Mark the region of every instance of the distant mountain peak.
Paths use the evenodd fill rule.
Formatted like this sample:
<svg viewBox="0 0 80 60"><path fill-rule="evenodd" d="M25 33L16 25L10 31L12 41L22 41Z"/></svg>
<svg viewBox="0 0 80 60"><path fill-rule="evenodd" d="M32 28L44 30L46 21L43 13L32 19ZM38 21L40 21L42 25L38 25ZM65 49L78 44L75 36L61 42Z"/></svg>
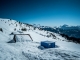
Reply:
<svg viewBox="0 0 80 60"><path fill-rule="evenodd" d="M62 26L66 27L69 25L65 24Z"/></svg>

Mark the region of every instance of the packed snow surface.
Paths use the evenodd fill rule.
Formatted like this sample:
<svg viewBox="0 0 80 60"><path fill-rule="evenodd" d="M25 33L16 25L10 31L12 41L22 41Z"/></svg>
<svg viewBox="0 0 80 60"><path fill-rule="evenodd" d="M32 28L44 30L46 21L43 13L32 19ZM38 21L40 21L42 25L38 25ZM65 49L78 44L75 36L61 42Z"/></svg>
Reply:
<svg viewBox="0 0 80 60"><path fill-rule="evenodd" d="M24 24L23 23L20 27L19 23L14 20L4 19L0 19L0 28L4 29L3 30L3 32L0 31L0 60L80 60L80 44L78 44L71 42L65 41L67 40L59 35L60 34L53 33L56 37L55 39L51 37L47 38L49 37L46 37L47 33L47 31L40 31L39 29L33 30L33 27L29 27ZM22 35L23 34L30 34L31 38L32 36L33 41L31 41L29 37L26 35L25 36L21 35L20 36L18 35L16 36L17 42L15 43L8 43L8 42L13 40L13 36L15 35L9 35L13 32L15 33L13 34L22 34L18 32L20 31L19 30L24 27L28 29L27 31L23 31ZM56 47L55 48L43 49L39 48L41 47L40 44L41 41L48 41L46 40L51 41L52 41L56 43ZM13 30L16 28L16 31ZM50 33L52 33L51 31Z"/></svg>

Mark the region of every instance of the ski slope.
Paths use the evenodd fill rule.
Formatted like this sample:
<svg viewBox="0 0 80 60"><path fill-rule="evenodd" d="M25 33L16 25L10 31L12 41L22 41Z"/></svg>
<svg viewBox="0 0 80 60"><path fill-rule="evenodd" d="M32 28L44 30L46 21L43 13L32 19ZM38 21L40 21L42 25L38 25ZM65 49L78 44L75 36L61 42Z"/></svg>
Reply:
<svg viewBox="0 0 80 60"><path fill-rule="evenodd" d="M49 32L48 34L47 33L47 31L42 31L38 29L34 30L33 28L35 27L31 27L24 25L26 24L23 24L20 26L19 22L15 21L16 20L4 19L0 18L0 28L4 29L3 30L3 32L0 31L0 60L80 60L80 44L78 44L71 42L67 42L65 38L62 37L58 34L54 33L53 34L57 37L54 39L51 37L47 37L45 36L50 34L49 33L51 33L53 32ZM28 36L17 36L17 40L19 40L15 43L6 43L12 40L13 38L13 36L9 34L12 32L14 32L14 34L19 34L18 30L19 32L19 30L21 31L20 29L24 27L27 28L27 31L23 31L22 35L23 34L30 34L33 40L34 41L29 41L29 40ZM40 47L40 42L42 41L46 41L44 40L52 41L56 42L56 48L53 48L41 50L39 47ZM13 30L16 28L16 31ZM17 23L17 27L16 25Z"/></svg>

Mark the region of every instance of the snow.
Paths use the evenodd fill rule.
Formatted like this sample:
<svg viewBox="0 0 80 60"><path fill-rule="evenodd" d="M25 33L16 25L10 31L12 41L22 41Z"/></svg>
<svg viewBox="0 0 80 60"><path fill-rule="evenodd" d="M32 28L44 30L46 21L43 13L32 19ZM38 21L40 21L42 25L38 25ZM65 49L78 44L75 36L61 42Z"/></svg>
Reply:
<svg viewBox="0 0 80 60"><path fill-rule="evenodd" d="M28 59L24 57L19 50L14 47L12 47L6 43L0 43L0 60L24 60Z"/></svg>
<svg viewBox="0 0 80 60"><path fill-rule="evenodd" d="M22 24L20 27L19 23L14 20L4 19L1 18L0 21L0 28L4 29L3 30L3 32L0 31L0 60L80 60L80 44L78 44L71 42L67 42L65 38L62 37L58 34L51 32L48 31L49 33L47 33L48 32L43 30L42 31L38 29L34 30L33 31L33 27L26 26L25 24ZM22 27L27 28L27 31L24 31L21 33L20 34L30 34L31 38L32 36L33 41L29 41L30 39L28 36L24 35L25 36L21 35L20 35L21 36L17 35L17 42L15 43L7 43L13 39L13 35L9 35L13 32L14 34L18 33L19 34L19 31L22 31L18 29L24 28ZM55 42L56 46L56 48L44 49L42 50L38 47L40 47L40 42L42 41L51 41ZM52 33L57 37L54 39L51 37L45 37L51 33ZM13 30L16 28L16 31ZM17 23L17 27L16 25ZM12 25L9 25L10 24Z"/></svg>
<svg viewBox="0 0 80 60"><path fill-rule="evenodd" d="M27 35L16 35L16 42L21 42L32 41L31 38Z"/></svg>
<svg viewBox="0 0 80 60"><path fill-rule="evenodd" d="M29 42L17 42L16 44L14 43L10 44L12 43L8 44L4 43L6 44L2 43L4 44L0 44L1 48L0 46L1 50L0 48L0 55L1 59L0 60L2 59L3 60L7 58L7 60L15 59L16 60L23 60L21 59L27 60L25 59L30 60L39 60L43 59L44 60L44 59L49 60L55 59L59 59L63 60L67 59L71 60L69 59L76 60L74 59L79 60L80 58L80 54L76 52L72 51L65 50L57 48L46 49L42 50L38 49L39 43Z"/></svg>

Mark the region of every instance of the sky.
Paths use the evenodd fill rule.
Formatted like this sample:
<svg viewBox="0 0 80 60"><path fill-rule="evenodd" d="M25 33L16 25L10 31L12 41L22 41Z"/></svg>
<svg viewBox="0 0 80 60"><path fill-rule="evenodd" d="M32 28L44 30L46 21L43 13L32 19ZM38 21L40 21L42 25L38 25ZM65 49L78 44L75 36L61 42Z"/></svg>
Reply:
<svg viewBox="0 0 80 60"><path fill-rule="evenodd" d="M46 26L57 26L65 24L70 25L80 25L80 0L0 0L0 18L5 18L17 20L25 23L34 24L38 24Z"/></svg>

